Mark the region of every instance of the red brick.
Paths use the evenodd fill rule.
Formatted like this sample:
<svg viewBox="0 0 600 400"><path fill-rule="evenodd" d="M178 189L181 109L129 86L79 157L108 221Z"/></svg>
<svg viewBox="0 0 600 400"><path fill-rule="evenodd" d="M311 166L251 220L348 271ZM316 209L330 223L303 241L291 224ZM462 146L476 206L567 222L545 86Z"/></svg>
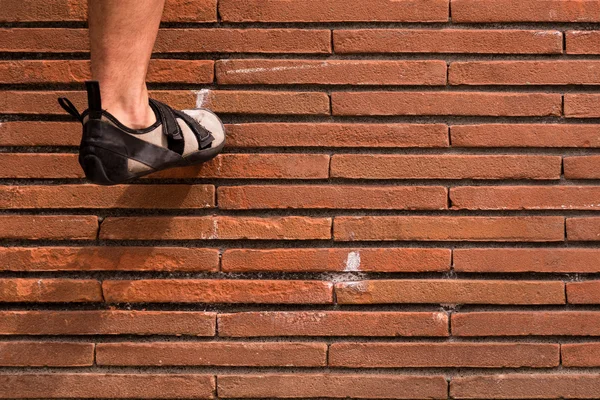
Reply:
<svg viewBox="0 0 600 400"><path fill-rule="evenodd" d="M560 178L562 160L560 156L538 155L472 155L452 154L430 155L396 155L364 154L337 154L331 158L331 176L340 178L361 179L539 179L544 180Z"/></svg>
<svg viewBox="0 0 600 400"><path fill-rule="evenodd" d="M449 84L454 85L577 85L600 85L600 62L584 60L566 61L555 61L472 61L451 63L449 69Z"/></svg>
<svg viewBox="0 0 600 400"><path fill-rule="evenodd" d="M249 185L245 186L233 186L219 187L218 191L219 205L220 209L325 209L410 209L423 210L447 209L447 188L439 186L370 186L330 185Z"/></svg>
<svg viewBox="0 0 600 400"><path fill-rule="evenodd" d="M317 0L294 0L282 2L266 2L259 0L247 0L243 2L232 0L219 0L219 13L224 21L231 22L338 22L361 21L369 22L378 21L411 22L444 22L448 21L449 0L429 0L416 2L409 0L372 0L368 2L357 0L334 0L325 2Z"/></svg>
<svg viewBox="0 0 600 400"><path fill-rule="evenodd" d="M334 248L330 249L231 249L225 250L222 260L222 270L229 272L281 271L288 272L357 272L414 272L449 271L451 249L419 248L364 248L348 249ZM2 265L0 257L0 270Z"/></svg>
<svg viewBox="0 0 600 400"><path fill-rule="evenodd" d="M582 94L576 93L572 94L568 93L564 95L564 115L568 118L593 118L600 117L600 95L596 94Z"/></svg>
<svg viewBox="0 0 600 400"><path fill-rule="evenodd" d="M0 399L22 399L35 398L54 399L77 398L104 398L150 399L154 398L171 399L191 398L198 399L214 399L215 381L214 375L185 374L118 374L96 373L46 373L34 374L6 374L0 375L0 386L4 389L0 394Z"/></svg>
<svg viewBox="0 0 600 400"><path fill-rule="evenodd" d="M324 179L329 177L329 155L323 154L237 154L229 154L218 155L214 160L207 163L189 167L172 169L148 175L149 179L164 178L178 179L191 178L247 179Z"/></svg>
<svg viewBox="0 0 600 400"><path fill-rule="evenodd" d="M497 93L475 92L335 92L331 94L333 115L349 116L354 115L360 116L375 115L445 115L468 116L557 116L561 114L562 104L561 94L541 93Z"/></svg>
<svg viewBox="0 0 600 400"><path fill-rule="evenodd" d="M334 30L333 37L335 53L477 53L500 54L562 54L562 32L555 30L518 30L504 29L500 30L446 29L341 29Z"/></svg>
<svg viewBox="0 0 600 400"><path fill-rule="evenodd" d="M557 367L560 362L560 344L519 343L332 343L330 347L328 360L331 367L355 368L376 368L433 367L450 368L454 367L481 368L516 368L525 367L540 368Z"/></svg>
<svg viewBox="0 0 600 400"><path fill-rule="evenodd" d="M448 336L448 317L446 313L438 312L360 312L338 311L265 311L256 312L220 313L218 317L219 336L243 337L270 336L375 336L383 337L416 336L426 336L441 337Z"/></svg>
<svg viewBox="0 0 600 400"><path fill-rule="evenodd" d="M384 241L388 240L451 241L546 242L564 241L564 217L536 217L530 216L516 217L424 216L386 216L366 217L336 217L334 225L334 236L336 241Z"/></svg>
<svg viewBox="0 0 600 400"><path fill-rule="evenodd" d="M456 272L491 273L533 272L556 273L595 273L600 272L600 250L584 248L537 248L533 249L517 248L473 248L469 249L455 248L453 252L453 267Z"/></svg>
<svg viewBox="0 0 600 400"><path fill-rule="evenodd" d="M37 279L7 278L5 279L0 279L0 302L58 302L62 303L73 302L103 302L100 282L96 280L76 279Z"/></svg>
<svg viewBox="0 0 600 400"><path fill-rule="evenodd" d="M337 283L335 289L338 304L391 304L395 303L458 304L565 304L564 283L556 281L503 281L440 279L427 280L415 279L407 280L374 280Z"/></svg>
<svg viewBox="0 0 600 400"><path fill-rule="evenodd" d="M533 399L564 398L577 399L596 399L600 390L600 382L596 374L530 374L479 375L458 377L453 378L450 385L450 394L453 399Z"/></svg>
<svg viewBox="0 0 600 400"><path fill-rule="evenodd" d="M0 247L0 271L17 271L21 272L44 271L151 271L217 272L219 268L219 250L207 248L165 247L149 247L103 246L95 247Z"/></svg>
<svg viewBox="0 0 600 400"><path fill-rule="evenodd" d="M600 156L596 155L591 155L585 156L566 157L563 159L564 169L564 175L566 179L600 179Z"/></svg>
<svg viewBox="0 0 600 400"><path fill-rule="evenodd" d="M0 22L49 22L82 21L87 20L87 4L85 0L46 0L42 5L35 0L5 0L3 3L3 13L0 17ZM216 22L216 0L196 0L192 1L180 0L167 0L163 14L163 21L168 22Z"/></svg>
<svg viewBox="0 0 600 400"><path fill-rule="evenodd" d="M103 221L100 232L100 239L117 240L224 240L230 239L263 240L294 240L327 239L331 238L331 218L315 218L295 216L285 217L239 217L217 216L191 217L178 216L172 217L162 216L160 217L108 217Z"/></svg>
<svg viewBox="0 0 600 400"><path fill-rule="evenodd" d="M600 366L600 343L594 342L596 343L567 343L561 344L561 362L564 367L596 367Z"/></svg>
<svg viewBox="0 0 600 400"><path fill-rule="evenodd" d="M395 399L447 399L447 383L445 377L436 375L420 376L374 375L315 373L277 374L258 374L218 375L218 392L220 397L232 398L348 398Z"/></svg>
<svg viewBox="0 0 600 400"><path fill-rule="evenodd" d="M600 125L582 124L476 124L472 125L454 125L449 128L453 147L584 147L600 147Z"/></svg>
<svg viewBox="0 0 600 400"><path fill-rule="evenodd" d="M0 366L7 367L75 367L92 366L94 362L94 343L46 342L39 342L11 341L11 342L0 342Z"/></svg>
<svg viewBox="0 0 600 400"><path fill-rule="evenodd" d="M600 210L600 186L498 186L494 187L486 186L462 186L450 188L450 197L453 209L484 210Z"/></svg>
<svg viewBox="0 0 600 400"><path fill-rule="evenodd" d="M327 344L323 343L284 342L266 342L260 343L226 342L179 343L153 342L151 343L98 343L96 350L96 359L97 365L118 366L237 366L260 367L322 367L326 365Z"/></svg>
<svg viewBox="0 0 600 400"><path fill-rule="evenodd" d="M219 84L308 84L333 85L446 85L446 62L442 60L418 61L347 60L269 60L235 59L233 60L219 60L216 65L216 76Z"/></svg>
<svg viewBox="0 0 600 400"><path fill-rule="evenodd" d="M542 1L536 0L496 0L492 1L470 0L452 0L452 21L461 23L468 22L575 22L579 23L588 22L600 22L600 1L594 0L546 0Z"/></svg>
<svg viewBox="0 0 600 400"><path fill-rule="evenodd" d="M80 142L82 131L81 124L74 122L54 122L32 121L9 121L0 124L0 146L67 146L71 147L78 146ZM55 133L60 132L60 134Z"/></svg>
<svg viewBox="0 0 600 400"><path fill-rule="evenodd" d="M566 45L566 52L569 54L600 54L600 31L565 31Z"/></svg>
<svg viewBox="0 0 600 400"><path fill-rule="evenodd" d="M566 218L566 231L567 239L571 241L600 241L600 217L582 217L578 218Z"/></svg>
<svg viewBox="0 0 600 400"><path fill-rule="evenodd" d="M91 79L89 62L84 60L22 60L17 61L0 61L0 84L23 84L66 83L81 82ZM177 60L153 59L150 63L147 78L147 82L158 83L212 83L214 78L214 62L206 60Z"/></svg>
<svg viewBox="0 0 600 400"><path fill-rule="evenodd" d="M77 154L61 154L51 153L47 154L41 153L0 153L0 178L31 178L46 179L61 178L80 179L84 177L84 173L77 160Z"/></svg>
<svg viewBox="0 0 600 400"><path fill-rule="evenodd" d="M99 208L113 208L120 209L124 208L159 209L199 209L215 207L215 187L210 185L122 185L108 187L88 184L84 185L63 185L41 186L34 185L16 186L0 186L0 208L9 209L37 209L54 208L58 209Z"/></svg>
<svg viewBox="0 0 600 400"><path fill-rule="evenodd" d="M214 336L216 329L216 314L208 312L152 311L107 311L0 311L0 335L163 335Z"/></svg>
<svg viewBox="0 0 600 400"><path fill-rule="evenodd" d="M208 279L198 280L157 279L153 280L106 280L101 284L106 302L117 303L233 303L284 304L323 304L332 303L332 296L333 286L330 282L309 280L254 280Z"/></svg>
<svg viewBox="0 0 600 400"><path fill-rule="evenodd" d="M568 303L573 304L598 304L600 301L600 294L598 291L600 288L600 281L594 280L595 281L575 282L566 282L566 291Z"/></svg>
<svg viewBox="0 0 600 400"><path fill-rule="evenodd" d="M227 125L227 145L231 147L341 147L393 148L416 147L449 147L448 128L445 124L387 124L383 123L371 124L349 123L243 123ZM2 133L2 125L0 125L0 133Z"/></svg>
<svg viewBox="0 0 600 400"><path fill-rule="evenodd" d="M595 311L513 311L511 312L485 312L453 313L452 318L452 336L600 336L600 314Z"/></svg>
<svg viewBox="0 0 600 400"><path fill-rule="evenodd" d="M319 29L250 29L204 28L174 29L160 29L154 48L154 52L159 53L249 53L272 54L331 54L331 30ZM89 52L88 29L50 28L5 28L0 30L0 51L4 52L83 53Z"/></svg>
<svg viewBox="0 0 600 400"><path fill-rule="evenodd" d="M4 239L45 240L95 240L97 235L98 227L98 218L94 216L66 215L47 215L43 216L25 215L0 215L0 238Z"/></svg>

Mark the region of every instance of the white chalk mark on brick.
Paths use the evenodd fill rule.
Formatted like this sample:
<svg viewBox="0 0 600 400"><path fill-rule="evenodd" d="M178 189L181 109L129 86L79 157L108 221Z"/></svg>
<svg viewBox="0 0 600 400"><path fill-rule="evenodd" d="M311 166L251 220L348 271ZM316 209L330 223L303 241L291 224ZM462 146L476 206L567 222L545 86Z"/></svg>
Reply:
<svg viewBox="0 0 600 400"><path fill-rule="evenodd" d="M262 72L277 72L282 71L293 70L312 69L323 68L327 66L327 62L322 62L321 64L313 65L289 66L283 66L268 68L260 67L262 68L252 68L231 70L226 72L228 74L246 74Z"/></svg>
<svg viewBox="0 0 600 400"><path fill-rule="evenodd" d="M201 90L192 90L192 91L196 96L196 108L200 108L204 107L204 105L211 90L207 89L203 89Z"/></svg>
<svg viewBox="0 0 600 400"><path fill-rule="evenodd" d="M361 260L359 252L354 252L354 251L349 253L347 257L345 271L347 272L360 271Z"/></svg>

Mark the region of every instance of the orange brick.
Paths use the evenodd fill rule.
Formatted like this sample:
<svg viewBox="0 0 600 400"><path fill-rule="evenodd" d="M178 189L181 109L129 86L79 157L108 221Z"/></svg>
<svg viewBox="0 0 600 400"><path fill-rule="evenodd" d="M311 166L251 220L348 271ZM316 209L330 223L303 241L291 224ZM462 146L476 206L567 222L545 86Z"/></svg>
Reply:
<svg viewBox="0 0 600 400"><path fill-rule="evenodd" d="M505 29L499 30L467 29L335 29L333 35L335 53L464 53L519 54L549 54L562 53L562 32L555 30L517 30Z"/></svg>
<svg viewBox="0 0 600 400"><path fill-rule="evenodd" d="M480 368L518 368L522 367L539 368L557 367L560 362L560 344L519 343L332 343L329 349L329 366L347 368L401 368L412 367L416 368L427 367L451 368L455 367Z"/></svg>
<svg viewBox="0 0 600 400"><path fill-rule="evenodd" d="M600 288L600 281L594 280L595 281L575 282L566 282L566 291L568 303L573 304L598 304L600 301L600 295L598 291Z"/></svg>
<svg viewBox="0 0 600 400"><path fill-rule="evenodd" d="M576 93L570 94L568 93L564 95L564 115L568 118L595 118L600 117L600 95L596 94L584 94Z"/></svg>
<svg viewBox="0 0 600 400"><path fill-rule="evenodd" d="M81 140L82 130L81 124L74 122L55 122L33 121L11 121L0 124L0 146L67 146L71 147L78 146ZM15 162L16 166L20 163Z"/></svg>
<svg viewBox="0 0 600 400"><path fill-rule="evenodd" d="M600 217L580 217L578 218L566 218L566 231L567 239L571 241L600 241Z"/></svg>
<svg viewBox="0 0 600 400"><path fill-rule="evenodd" d="M455 271L460 272L489 273L520 272L567 273L595 273L600 272L600 250L584 248L552 248L540 249L491 248L485 249L473 248L469 249L457 248L453 250L453 267Z"/></svg>
<svg viewBox="0 0 600 400"><path fill-rule="evenodd" d="M266 311L257 312L222 313L218 315L219 335L235 337L278 336L379 336L383 337L408 336L430 336L439 337L448 336L448 317L446 313L436 312L359 312L337 311Z"/></svg>
<svg viewBox="0 0 600 400"><path fill-rule="evenodd" d="M600 54L600 31L568 31L565 33L566 43L566 52L569 54Z"/></svg>
<svg viewBox="0 0 600 400"><path fill-rule="evenodd" d="M95 247L0 247L0 271L17 271L21 272L44 271L158 271L171 272L175 271L196 272L204 271L215 272L219 270L219 250L207 248L165 247L149 247L103 246Z"/></svg>
<svg viewBox="0 0 600 400"><path fill-rule="evenodd" d="M600 137L599 133L600 125L584 124L509 124L490 124L454 125L450 127L450 131L453 147L584 147L600 147Z"/></svg>
<svg viewBox="0 0 600 400"><path fill-rule="evenodd" d="M330 231L332 222L330 218L291 217L234 217L222 216L188 217L179 216L171 217L164 216L160 217L108 217L103 221L100 232L100 239L117 240L223 240L231 239L294 240L329 239L331 235Z"/></svg>
<svg viewBox="0 0 600 400"><path fill-rule="evenodd" d="M259 60L219 60L216 65L216 76L219 84L307 84L334 85L446 85L446 62L441 60L415 61L325 60L327 61L309 60Z"/></svg>
<svg viewBox="0 0 600 400"><path fill-rule="evenodd" d="M0 302L57 302L61 303L74 302L103 302L100 282L96 280L76 279L37 279L7 278L5 279L0 279Z"/></svg>
<svg viewBox="0 0 600 400"><path fill-rule="evenodd" d="M586 156L565 157L563 161L564 165L564 176L568 179L600 179L600 156L596 155L592 155Z"/></svg>
<svg viewBox="0 0 600 400"><path fill-rule="evenodd" d="M216 331L216 313L205 312L173 311L101 311L0 311L0 335L161 335L214 336Z"/></svg>
<svg viewBox="0 0 600 400"><path fill-rule="evenodd" d="M66 215L49 215L45 216L23 215L0 215L0 238L7 239L40 240L44 239L49 240L95 240L97 235L98 227L98 218L94 216Z"/></svg>
<svg viewBox="0 0 600 400"><path fill-rule="evenodd" d="M438 155L390 155L368 154L337 154L331 158L331 176L339 178L362 179L537 179L544 180L560 178L562 160L560 156L530 155L457 155L448 154Z"/></svg>
<svg viewBox="0 0 600 400"><path fill-rule="evenodd" d="M153 342L151 343L98 343L96 349L96 364L104 366L224 366L273 367L323 367L326 363L327 344L323 343L284 342L258 342L254 343L234 342L173 343L163 342Z"/></svg>
<svg viewBox="0 0 600 400"><path fill-rule="evenodd" d="M249 185L245 186L234 186L218 187L219 209L276 209L280 208L323 209L447 209L447 188L439 186L388 186L310 185L283 186L279 185Z"/></svg>
<svg viewBox="0 0 600 400"><path fill-rule="evenodd" d="M483 1L478 0L452 0L452 21L461 23L476 22L573 22L581 23L586 22L600 22L600 1L594 0L522 0L518 1L508 0Z"/></svg>
<svg viewBox="0 0 600 400"><path fill-rule="evenodd" d="M77 367L92 366L94 362L94 343L46 342L38 342L12 341L0 343L0 366L7 367Z"/></svg>
<svg viewBox="0 0 600 400"><path fill-rule="evenodd" d="M564 283L552 281L541 282L521 281L501 281L445 279L423 280L411 279L409 280L379 280L344 282L334 285L338 304L389 304L394 303L407 304L417 303L436 304L464 304L565 304Z"/></svg>
<svg viewBox="0 0 600 400"><path fill-rule="evenodd" d="M531 216L515 217L489 217L413 216L407 217L397 216L366 217L336 217L334 225L334 236L336 241L386 241L390 240L449 241L547 242L564 241L564 217L535 217Z"/></svg>
<svg viewBox="0 0 600 400"><path fill-rule="evenodd" d="M222 258L222 270L228 272L280 271L289 272L392 272L409 272L450 271L450 249L420 248L371 248L341 249L335 248L330 249L229 249L224 252ZM0 269L2 265L0 256Z"/></svg>
<svg viewBox="0 0 600 400"><path fill-rule="evenodd" d="M564 367L596 367L600 366L600 343L596 342L592 343L565 343L561 344L561 362Z"/></svg>
<svg viewBox="0 0 600 400"><path fill-rule="evenodd" d="M32 178L45 179L62 178L79 179L84 178L84 173L78 162L76 154L34 153L0 153L0 178Z"/></svg>
<svg viewBox="0 0 600 400"><path fill-rule="evenodd" d="M180 280L173 279L165 280L157 279L155 280L104 280L102 285L105 301L113 303L167 303L171 302L180 303L247 303L270 304L323 304L332 303L333 284L323 281L279 280L230 280L226 279Z"/></svg>
<svg viewBox="0 0 600 400"><path fill-rule="evenodd" d="M389 115L446 115L469 116L557 116L561 114L562 104L562 98L560 94L541 93L496 93L474 92L335 92L331 94L332 102L332 111L334 115L346 116Z"/></svg>

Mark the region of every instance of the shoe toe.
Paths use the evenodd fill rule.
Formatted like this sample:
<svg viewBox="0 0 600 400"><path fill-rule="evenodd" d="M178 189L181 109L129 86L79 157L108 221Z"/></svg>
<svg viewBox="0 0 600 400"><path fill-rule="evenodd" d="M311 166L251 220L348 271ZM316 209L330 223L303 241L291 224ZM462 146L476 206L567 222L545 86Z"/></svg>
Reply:
<svg viewBox="0 0 600 400"><path fill-rule="evenodd" d="M181 110L185 113L191 117L211 133L214 139L211 146L213 148L217 147L223 144L226 135L224 126L222 122L218 116L210 110L204 109L193 109L189 110Z"/></svg>

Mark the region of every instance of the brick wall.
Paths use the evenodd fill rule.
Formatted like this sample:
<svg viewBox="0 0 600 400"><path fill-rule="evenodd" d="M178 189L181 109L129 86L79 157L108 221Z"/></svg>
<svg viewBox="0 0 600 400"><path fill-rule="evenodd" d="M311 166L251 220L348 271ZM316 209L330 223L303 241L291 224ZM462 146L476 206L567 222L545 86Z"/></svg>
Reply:
<svg viewBox="0 0 600 400"><path fill-rule="evenodd" d="M600 185L600 29L600 0L429 0L218 0L169 0L148 78L154 96L180 108L208 105L226 120L229 137L227 152L205 166L163 172L126 186L102 187L87 184L76 161L80 129L58 106L56 96L66 93L82 107L81 82L89 76L84 0L2 0L0 19L0 272L0 398L77 398L168 399L241 398L521 399L600 398Z"/></svg>

